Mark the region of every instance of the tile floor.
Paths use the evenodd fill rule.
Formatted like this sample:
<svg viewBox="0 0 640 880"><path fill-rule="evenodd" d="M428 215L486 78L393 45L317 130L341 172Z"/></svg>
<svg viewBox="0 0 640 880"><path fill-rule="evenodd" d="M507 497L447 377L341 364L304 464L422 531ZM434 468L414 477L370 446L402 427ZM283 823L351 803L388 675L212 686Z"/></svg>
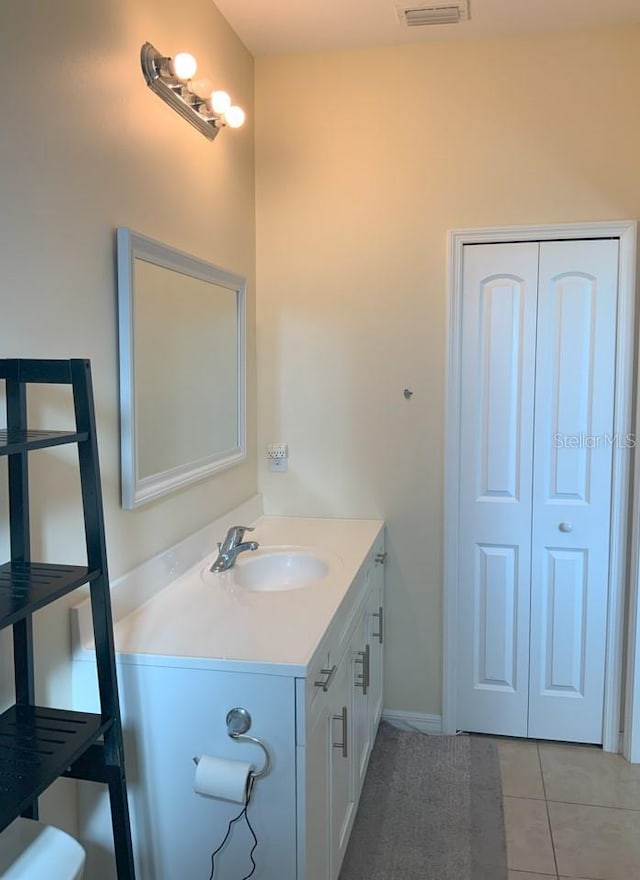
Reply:
<svg viewBox="0 0 640 880"><path fill-rule="evenodd" d="M509 880L640 880L640 765L631 765L618 755L607 754L595 747L517 740L498 739L498 744L502 771L509 874Z"/></svg>

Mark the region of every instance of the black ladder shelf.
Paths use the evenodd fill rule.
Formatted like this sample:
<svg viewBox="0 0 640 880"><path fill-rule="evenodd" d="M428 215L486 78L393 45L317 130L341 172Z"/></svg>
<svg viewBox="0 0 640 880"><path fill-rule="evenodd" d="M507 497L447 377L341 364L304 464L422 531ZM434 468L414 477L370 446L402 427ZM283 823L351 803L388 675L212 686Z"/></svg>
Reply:
<svg viewBox="0 0 640 880"><path fill-rule="evenodd" d="M15 704L0 716L0 831L19 816L38 818L38 797L59 775L108 784L118 880L135 879L125 774L122 732L118 696L98 454L90 361L81 359L60 360L0 359L0 378L6 381L7 430L0 431L0 455L8 455L10 561L0 566L0 629L12 625L15 674ZM32 613L85 584L89 584L95 642L101 715L35 706L35 695L32 622ZM63 444L77 444L84 518L87 566L57 565L31 562L28 478L28 456L31 451ZM36 431L27 429L27 385L39 383L72 385L76 427L71 431Z"/></svg>

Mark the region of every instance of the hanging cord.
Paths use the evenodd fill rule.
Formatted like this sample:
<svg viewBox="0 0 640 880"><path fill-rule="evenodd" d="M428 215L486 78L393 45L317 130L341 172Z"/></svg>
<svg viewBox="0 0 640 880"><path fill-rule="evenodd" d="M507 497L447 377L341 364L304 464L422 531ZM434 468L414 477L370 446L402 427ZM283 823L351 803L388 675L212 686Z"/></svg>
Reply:
<svg viewBox="0 0 640 880"><path fill-rule="evenodd" d="M241 880L248 880L254 873L257 866L255 861L253 855L258 845L258 840L249 819L247 812L251 797L255 778L253 772L249 777L246 802L239 814L229 821L227 831L221 843L211 855L211 871L208 880L214 880L215 870L215 857L224 847L231 833L233 825L244 817L248 828L253 838L254 842L249 854L249 857L252 864L252 868L249 873L244 876Z"/></svg>

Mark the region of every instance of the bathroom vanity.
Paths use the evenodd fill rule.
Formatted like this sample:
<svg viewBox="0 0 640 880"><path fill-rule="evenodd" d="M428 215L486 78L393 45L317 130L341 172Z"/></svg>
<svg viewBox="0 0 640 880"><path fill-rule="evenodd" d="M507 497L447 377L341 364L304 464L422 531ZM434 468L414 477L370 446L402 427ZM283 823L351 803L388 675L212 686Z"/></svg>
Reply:
<svg viewBox="0 0 640 880"><path fill-rule="evenodd" d="M249 733L265 744L272 762L268 774L256 781L248 814L257 838L255 880L338 880L382 707L383 640L384 528L382 521L260 516L252 522L259 550L241 554L232 570L212 575L213 549L231 523L218 522L195 538L123 578L113 587L116 645L137 872L144 880L206 879L212 870L210 857L242 805L194 793L194 757L209 755L264 766L264 755L257 745L232 739L227 734L226 715L231 708L242 707L252 715ZM109 825L103 820L105 806L87 786L82 786L80 812L87 819L81 832L94 878L109 877ZM84 606L72 610L75 642L74 685L77 707L91 705L95 688L94 665ZM216 880L244 877L251 870L250 851L254 842L244 822L238 822L216 862ZM198 561L185 568L187 556Z"/></svg>

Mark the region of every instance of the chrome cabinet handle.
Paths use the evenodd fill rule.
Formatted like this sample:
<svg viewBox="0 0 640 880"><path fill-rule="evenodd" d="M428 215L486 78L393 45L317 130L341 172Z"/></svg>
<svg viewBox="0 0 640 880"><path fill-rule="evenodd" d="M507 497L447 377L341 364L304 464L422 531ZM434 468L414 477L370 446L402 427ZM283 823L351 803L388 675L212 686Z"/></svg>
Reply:
<svg viewBox="0 0 640 880"><path fill-rule="evenodd" d="M386 561L387 557L387 552L385 551L386 552L378 553L375 557L375 564L380 564L384 565Z"/></svg>
<svg viewBox="0 0 640 880"><path fill-rule="evenodd" d="M572 523L568 522L560 522L558 526L559 531L564 533L568 533L572 532L573 528Z"/></svg>
<svg viewBox="0 0 640 880"><path fill-rule="evenodd" d="M321 675L327 676L326 680L315 681L314 684L315 687L321 687L325 693L329 688L337 670L337 666L333 665L330 669L322 668L320 671Z"/></svg>
<svg viewBox="0 0 640 880"><path fill-rule="evenodd" d="M370 685L370 646L371 645L367 644L365 650L365 661L366 683L368 689Z"/></svg>
<svg viewBox="0 0 640 880"><path fill-rule="evenodd" d="M364 651L358 651L355 660L356 663L362 664L362 673L355 682L355 686L363 688L362 689L363 696L367 694L368 687L370 686L370 646L367 644Z"/></svg>
<svg viewBox="0 0 640 880"><path fill-rule="evenodd" d="M334 748L342 749L342 758L348 758L348 718L347 707L343 705L342 713L337 715L333 715L333 720L342 722L342 742L333 742L332 744Z"/></svg>
<svg viewBox="0 0 640 880"><path fill-rule="evenodd" d="M372 616L378 618L379 624L378 632L372 634L374 638L378 638L380 644L383 644L384 638L384 610L382 606L379 606L379 612L373 612Z"/></svg>

